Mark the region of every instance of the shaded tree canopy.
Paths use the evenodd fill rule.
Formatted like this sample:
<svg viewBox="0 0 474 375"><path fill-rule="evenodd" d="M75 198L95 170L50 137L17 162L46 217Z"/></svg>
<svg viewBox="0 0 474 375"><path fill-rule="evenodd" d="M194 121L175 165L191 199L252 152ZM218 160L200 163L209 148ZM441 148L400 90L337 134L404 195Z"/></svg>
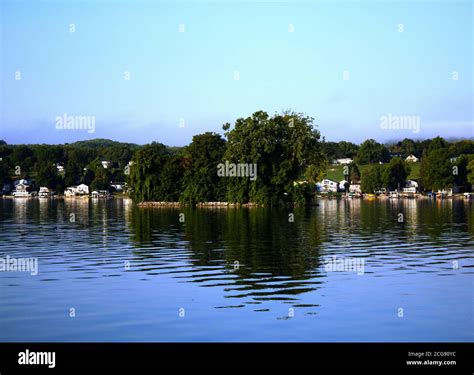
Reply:
<svg viewBox="0 0 474 375"><path fill-rule="evenodd" d="M431 148L430 150L425 152L421 160L420 171L420 183L423 189L436 191L448 187L452 187L454 182L454 177L452 171L452 164L446 148Z"/></svg>
<svg viewBox="0 0 474 375"><path fill-rule="evenodd" d="M302 114L288 111L271 117L265 112L261 111L255 113L250 117L237 119L232 130L228 124L224 125L225 134L228 141L224 159L233 163L239 163L256 164L258 171L258 177L253 181L249 179L237 179L228 184L227 199L232 202L252 202L264 204L274 204L278 202L300 200L304 199L306 192L304 186L294 182L304 179L305 173L314 176L317 171L323 171L325 167L324 157L320 140L320 133L313 127L313 119Z"/></svg>
<svg viewBox="0 0 474 375"><path fill-rule="evenodd" d="M380 190L383 186L382 180L383 166L378 164L374 164L362 172L361 181L361 191L364 193L374 193Z"/></svg>
<svg viewBox="0 0 474 375"><path fill-rule="evenodd" d="M223 161L223 157L226 147L226 141L219 135L215 133L207 132L206 133L194 136L192 142L187 148L185 152L186 157L189 162L184 175L184 188L182 200L188 203L206 202L213 201L224 201L226 198L226 180L219 177L217 172L218 164Z"/></svg>
<svg viewBox="0 0 474 375"><path fill-rule="evenodd" d="M386 188L390 190L401 190L410 172L410 168L409 164L405 161L397 157L393 157L389 163L383 166L382 170L381 179L382 185Z"/></svg>
<svg viewBox="0 0 474 375"><path fill-rule="evenodd" d="M356 159L357 163L362 164L385 162L389 160L389 152L385 145L379 143L372 139L370 139L363 142L360 147L358 151Z"/></svg>

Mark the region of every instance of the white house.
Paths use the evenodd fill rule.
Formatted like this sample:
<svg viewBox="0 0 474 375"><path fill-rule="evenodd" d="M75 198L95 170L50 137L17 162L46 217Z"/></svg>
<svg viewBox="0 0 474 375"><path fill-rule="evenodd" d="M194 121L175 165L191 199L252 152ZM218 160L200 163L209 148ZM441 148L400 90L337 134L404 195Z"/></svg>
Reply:
<svg viewBox="0 0 474 375"><path fill-rule="evenodd" d="M110 163L110 161L105 160L101 160L101 165L102 163L103 168L107 169L109 167Z"/></svg>
<svg viewBox="0 0 474 375"><path fill-rule="evenodd" d="M460 192L459 185L458 187L455 183L453 187L445 188L441 190L438 190L438 196L447 196L451 197L454 194L456 194Z"/></svg>
<svg viewBox="0 0 474 375"><path fill-rule="evenodd" d="M62 163L56 163L57 172L61 174L65 172L64 164Z"/></svg>
<svg viewBox="0 0 474 375"><path fill-rule="evenodd" d="M412 154L410 154L410 155L406 157L406 161L411 162L418 162L419 159L417 157Z"/></svg>
<svg viewBox="0 0 474 375"><path fill-rule="evenodd" d="M412 180L407 180L404 187L403 188L403 192L406 193L416 193L418 190L418 184L416 181Z"/></svg>
<svg viewBox="0 0 474 375"><path fill-rule="evenodd" d="M346 165L352 163L353 160L349 158L341 158L333 160L333 164Z"/></svg>
<svg viewBox="0 0 474 375"><path fill-rule="evenodd" d="M76 194L76 186L70 186L72 187L67 187L64 192L64 195L67 197L75 196Z"/></svg>
<svg viewBox="0 0 474 375"><path fill-rule="evenodd" d="M88 186L84 184L79 184L81 185L75 186L67 187L64 193L66 197L78 196L82 196L90 194L89 193L89 188Z"/></svg>
<svg viewBox="0 0 474 375"><path fill-rule="evenodd" d="M323 179L322 181L317 183L316 186L318 191L327 193L330 192L337 192L338 190L338 186L339 186L338 182L328 179Z"/></svg>
<svg viewBox="0 0 474 375"><path fill-rule="evenodd" d="M76 187L76 195L88 195L89 193L89 188L88 186L84 184L81 184Z"/></svg>

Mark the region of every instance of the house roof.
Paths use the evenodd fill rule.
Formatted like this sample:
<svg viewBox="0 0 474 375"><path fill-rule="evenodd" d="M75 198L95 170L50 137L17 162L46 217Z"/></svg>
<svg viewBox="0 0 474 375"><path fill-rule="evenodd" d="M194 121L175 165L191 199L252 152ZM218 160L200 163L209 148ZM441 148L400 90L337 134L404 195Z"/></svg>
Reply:
<svg viewBox="0 0 474 375"><path fill-rule="evenodd" d="M338 184L338 182L327 178L324 178L323 180L318 183L322 183L321 184L325 181L329 181L332 182L336 184Z"/></svg>

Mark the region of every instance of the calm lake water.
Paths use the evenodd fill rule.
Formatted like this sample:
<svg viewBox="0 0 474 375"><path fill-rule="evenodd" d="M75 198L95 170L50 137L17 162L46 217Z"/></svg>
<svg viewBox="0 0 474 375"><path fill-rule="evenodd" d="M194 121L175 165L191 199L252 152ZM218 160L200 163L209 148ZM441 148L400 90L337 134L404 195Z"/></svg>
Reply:
<svg viewBox="0 0 474 375"><path fill-rule="evenodd" d="M406 200L394 201L322 200L319 207L295 209L200 209L138 208L129 200L116 199L107 201L2 199L0 203L0 257L38 258L38 275L22 272L0 272L0 341L357 341L473 341L474 221L474 202L445 200L441 202ZM346 268L339 270L329 268L328 260L339 266L345 261ZM403 213L403 223L398 223L399 213ZM184 223L180 221L180 213L184 213Z"/></svg>

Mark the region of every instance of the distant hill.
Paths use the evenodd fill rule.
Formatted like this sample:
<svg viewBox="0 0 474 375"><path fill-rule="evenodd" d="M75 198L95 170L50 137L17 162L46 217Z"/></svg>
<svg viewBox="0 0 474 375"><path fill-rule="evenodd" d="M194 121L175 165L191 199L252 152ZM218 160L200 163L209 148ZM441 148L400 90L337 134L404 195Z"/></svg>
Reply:
<svg viewBox="0 0 474 375"><path fill-rule="evenodd" d="M113 140L97 138L97 139L88 140L80 141L75 141L77 142L66 144L76 147L85 147L95 149L105 148L113 146L122 145L120 144L126 145L133 149L137 149L141 147L141 146L133 143L129 143L114 141Z"/></svg>

